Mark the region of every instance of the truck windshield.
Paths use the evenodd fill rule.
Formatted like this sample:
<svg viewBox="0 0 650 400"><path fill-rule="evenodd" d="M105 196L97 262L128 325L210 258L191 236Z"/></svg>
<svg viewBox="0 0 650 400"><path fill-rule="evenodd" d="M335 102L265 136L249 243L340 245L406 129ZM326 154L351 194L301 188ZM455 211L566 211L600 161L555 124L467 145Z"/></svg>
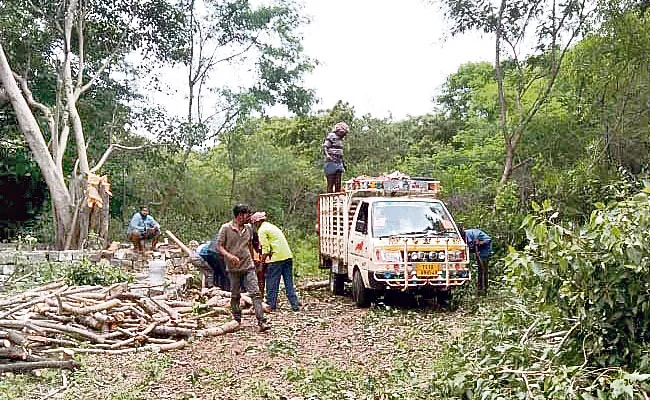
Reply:
<svg viewBox="0 0 650 400"><path fill-rule="evenodd" d="M373 237L383 237L412 235L417 236L457 236L451 217L441 203L436 202L390 201L380 201L373 204L372 211L372 231Z"/></svg>

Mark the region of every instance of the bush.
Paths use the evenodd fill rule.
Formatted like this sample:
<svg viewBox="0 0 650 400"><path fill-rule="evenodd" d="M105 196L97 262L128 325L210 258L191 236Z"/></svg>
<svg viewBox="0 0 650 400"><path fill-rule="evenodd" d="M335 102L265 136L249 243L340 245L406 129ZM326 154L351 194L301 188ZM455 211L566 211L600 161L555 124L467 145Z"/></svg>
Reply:
<svg viewBox="0 0 650 400"><path fill-rule="evenodd" d="M600 204L592 214L588 224L581 228L563 226L555 222L557 215L548 202L542 207L536 206L539 215L528 217L523 224L530 242L522 252L513 252L508 258L509 277L514 287L533 304L538 304L541 311L553 311L566 321L571 321L573 333L567 344L577 357L585 357L584 362L600 366L623 365L635 365L644 346L650 339L650 240L647 233L650 229L650 187L627 200L606 205Z"/></svg>
<svg viewBox="0 0 650 400"><path fill-rule="evenodd" d="M120 282L127 282L131 283L135 281L134 276L123 271L117 267L101 263L96 265L86 261L81 263L69 264L64 267L64 276L68 284L73 285L96 285L105 286Z"/></svg>

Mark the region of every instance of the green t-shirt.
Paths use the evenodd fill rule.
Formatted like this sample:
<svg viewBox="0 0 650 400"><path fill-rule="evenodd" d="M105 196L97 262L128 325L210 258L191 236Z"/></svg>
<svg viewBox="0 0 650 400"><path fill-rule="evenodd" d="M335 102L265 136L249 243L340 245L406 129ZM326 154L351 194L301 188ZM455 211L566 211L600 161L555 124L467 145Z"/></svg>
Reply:
<svg viewBox="0 0 650 400"><path fill-rule="evenodd" d="M270 262L277 262L293 258L291 250L284 234L277 226L265 221L260 226L258 230L258 234L263 254L271 254Z"/></svg>

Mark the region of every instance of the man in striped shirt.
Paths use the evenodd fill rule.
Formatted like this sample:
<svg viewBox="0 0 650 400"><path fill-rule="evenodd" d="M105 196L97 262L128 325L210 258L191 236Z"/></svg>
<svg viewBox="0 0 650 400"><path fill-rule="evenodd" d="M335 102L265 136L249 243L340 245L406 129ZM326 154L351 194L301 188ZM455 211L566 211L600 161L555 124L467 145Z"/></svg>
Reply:
<svg viewBox="0 0 650 400"><path fill-rule="evenodd" d="M323 150L325 158L324 168L324 172L326 176L327 184L327 193L341 192L341 181L342 173L345 171L343 159L343 141L345 137L349 132L349 126L344 122L339 122L334 127L332 131L328 133L323 144Z"/></svg>

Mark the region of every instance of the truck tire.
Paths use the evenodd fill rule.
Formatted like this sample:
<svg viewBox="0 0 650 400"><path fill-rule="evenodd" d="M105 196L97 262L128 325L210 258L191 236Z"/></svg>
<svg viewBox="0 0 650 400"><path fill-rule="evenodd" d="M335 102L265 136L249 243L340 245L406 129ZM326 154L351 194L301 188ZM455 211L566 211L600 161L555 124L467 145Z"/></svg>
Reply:
<svg viewBox="0 0 650 400"><path fill-rule="evenodd" d="M364 308L370 306L370 292L365 286L361 274L359 270L354 271L352 286L352 293L353 299L356 305Z"/></svg>
<svg viewBox="0 0 650 400"><path fill-rule="evenodd" d="M334 272L330 270L329 280L329 284L330 292L334 295L340 296L344 294L344 284L346 276L345 274L339 274Z"/></svg>

